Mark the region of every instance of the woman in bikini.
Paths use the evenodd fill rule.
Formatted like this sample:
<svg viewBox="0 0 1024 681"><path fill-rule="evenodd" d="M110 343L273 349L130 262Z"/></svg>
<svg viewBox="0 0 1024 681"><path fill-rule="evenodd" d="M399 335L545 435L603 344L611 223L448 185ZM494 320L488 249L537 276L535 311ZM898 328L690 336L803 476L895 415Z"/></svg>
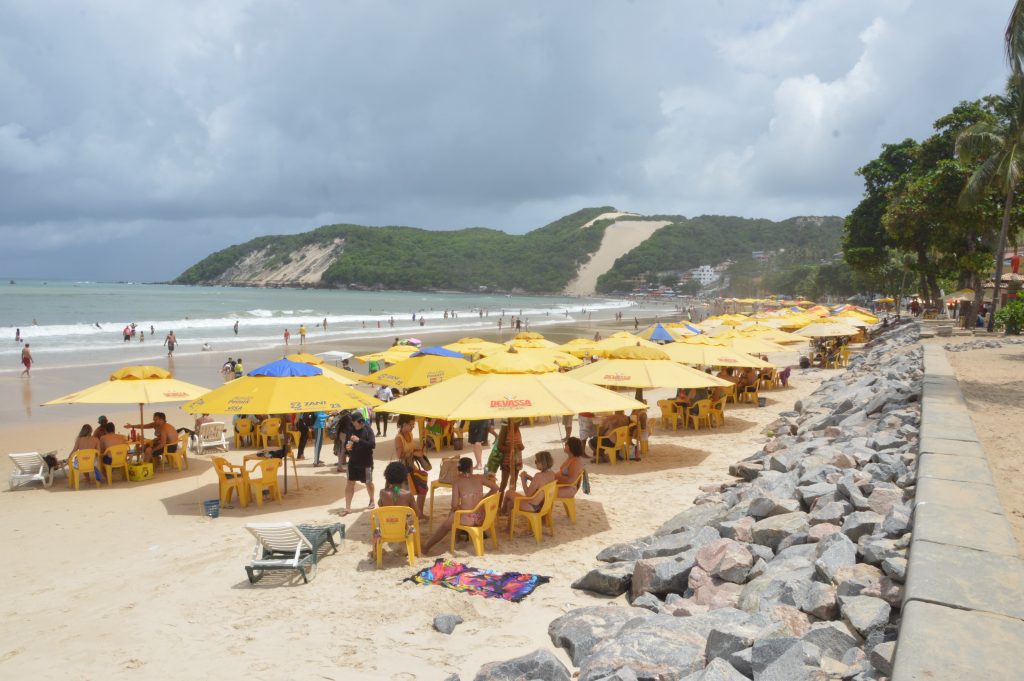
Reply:
<svg viewBox="0 0 1024 681"><path fill-rule="evenodd" d="M533 496L545 485L556 480L556 473L551 470L553 466L553 459L549 451L540 451L535 456L535 464L538 469L538 473L532 476L525 471L521 471L520 478L524 491L521 495L514 491L510 491L505 498L504 512L509 513L515 503L519 503L520 510L537 512L546 500L542 498L533 503L529 503L525 500Z"/></svg>
<svg viewBox="0 0 1024 681"><path fill-rule="evenodd" d="M578 489L577 483L585 467L586 456L583 441L575 437L571 437L566 440L564 447L567 457L558 470L554 475L559 484L557 488L558 496L563 497L574 497Z"/></svg>
<svg viewBox="0 0 1024 681"><path fill-rule="evenodd" d="M411 480L409 491L415 495L417 512L421 519L426 519L423 510L427 492L429 479L428 470L429 462L425 457L422 449L415 448L412 431L416 420L410 415L400 415L398 422L398 432L394 441L394 457L404 465L407 470Z"/></svg>
<svg viewBox="0 0 1024 681"><path fill-rule="evenodd" d="M378 507L397 506L402 506L417 510L415 498L405 486L408 478L408 471L404 464L398 461L393 461L384 469L385 487L379 492ZM375 558L377 544L380 540L379 530L375 529L372 537L370 559ZM412 520L407 517L407 522L412 526Z"/></svg>
<svg viewBox="0 0 1024 681"><path fill-rule="evenodd" d="M473 510L484 497L484 487L488 488L491 494L499 490L492 476L484 476L473 473L473 459L469 457L463 457L459 459L458 470L459 474L453 484L452 493L452 509L443 522L423 546L424 554L428 553L433 546L445 538L450 530L454 519L454 512L458 510ZM480 527L484 520L484 515L483 511L479 511L464 517L463 524Z"/></svg>

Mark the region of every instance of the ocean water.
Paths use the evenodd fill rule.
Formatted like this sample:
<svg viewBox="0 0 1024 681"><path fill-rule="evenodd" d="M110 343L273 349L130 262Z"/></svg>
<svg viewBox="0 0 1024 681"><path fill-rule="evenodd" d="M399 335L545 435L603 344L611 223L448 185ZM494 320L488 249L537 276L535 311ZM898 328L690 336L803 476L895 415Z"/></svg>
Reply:
<svg viewBox="0 0 1024 681"><path fill-rule="evenodd" d="M20 345L14 341L17 328L35 355L49 366L77 366L118 361L137 363L164 357L163 340L172 329L180 342L175 355L199 353L206 342L216 349L230 339L231 348L269 348L281 344L285 328L297 339L299 324L305 324L311 340L332 342L342 351L346 340L357 338L415 336L423 316L429 329L457 330L470 337L483 329L494 329L500 316L521 315L532 329L568 321L611 316L614 310L632 305L626 300L562 297L436 293L201 287L141 284L18 280L13 284L0 284L0 372L19 368ZM122 329L133 321L146 340L123 343ZM458 317L444 319L444 310L454 311ZM316 327L326 317L327 333ZM237 337L232 330L236 319L240 325Z"/></svg>

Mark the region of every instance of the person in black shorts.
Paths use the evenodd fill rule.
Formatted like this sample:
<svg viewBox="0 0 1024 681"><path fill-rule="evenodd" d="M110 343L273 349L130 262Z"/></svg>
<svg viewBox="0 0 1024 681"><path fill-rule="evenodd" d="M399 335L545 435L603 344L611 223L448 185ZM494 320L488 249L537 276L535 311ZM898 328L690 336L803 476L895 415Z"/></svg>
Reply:
<svg viewBox="0 0 1024 681"><path fill-rule="evenodd" d="M355 490L355 483L360 482L366 485L369 498L368 510L375 508L374 502L373 465L373 451L375 447L375 439L373 429L367 425L362 414L356 411L352 415L353 431L347 438L345 448L348 455L348 461L347 480L345 492L345 508L341 515L346 515L351 512L351 505Z"/></svg>
<svg viewBox="0 0 1024 681"><path fill-rule="evenodd" d="M493 421L487 419L482 420L473 420L469 421L468 434L468 439L469 443L472 447L476 463L476 469L480 469L483 467L482 456L483 447L488 444L488 434L497 435L493 427Z"/></svg>

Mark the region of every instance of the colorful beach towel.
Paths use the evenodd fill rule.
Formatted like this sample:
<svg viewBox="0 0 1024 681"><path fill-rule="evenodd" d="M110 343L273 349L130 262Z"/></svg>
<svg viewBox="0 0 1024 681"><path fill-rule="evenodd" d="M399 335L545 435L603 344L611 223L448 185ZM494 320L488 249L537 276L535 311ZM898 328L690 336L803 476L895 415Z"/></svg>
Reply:
<svg viewBox="0 0 1024 681"><path fill-rule="evenodd" d="M549 577L525 573L509 572L501 573L490 570L476 568L447 559L437 559L432 567L423 569L405 580L420 584L434 584L461 592L492 598L499 598L515 602L519 602L533 592L537 587L550 581Z"/></svg>

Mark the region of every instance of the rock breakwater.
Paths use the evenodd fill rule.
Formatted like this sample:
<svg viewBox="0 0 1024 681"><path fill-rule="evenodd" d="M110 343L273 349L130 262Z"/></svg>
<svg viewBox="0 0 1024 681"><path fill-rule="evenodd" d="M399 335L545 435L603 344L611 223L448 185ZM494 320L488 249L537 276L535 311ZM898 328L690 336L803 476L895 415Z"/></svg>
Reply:
<svg viewBox="0 0 1024 681"><path fill-rule="evenodd" d="M922 354L916 325L901 325L874 339L843 373L823 383L818 390L768 426L765 447L729 468L739 481L706 489L693 506L672 517L650 536L606 547L596 557L598 564L572 586L606 596L626 596L628 606L618 603L574 609L551 623L548 631L553 644L566 650L582 681L684 679L688 681L842 679L876 681L891 674L911 531L922 379ZM485 666L476 679L547 678L557 657L537 654ZM570 678L570 671L562 666L553 678ZM539 665L533 677L529 665Z"/></svg>

